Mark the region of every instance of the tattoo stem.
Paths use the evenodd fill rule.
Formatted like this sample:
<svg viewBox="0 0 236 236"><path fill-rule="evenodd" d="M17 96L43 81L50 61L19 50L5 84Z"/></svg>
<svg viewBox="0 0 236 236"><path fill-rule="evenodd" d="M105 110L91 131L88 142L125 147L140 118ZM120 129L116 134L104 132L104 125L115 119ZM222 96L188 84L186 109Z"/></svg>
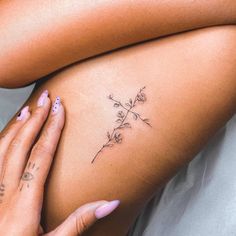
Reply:
<svg viewBox="0 0 236 236"><path fill-rule="evenodd" d="M103 149L107 147L111 147L116 143L121 143L122 139L121 133L117 130L125 128L131 128L131 126L129 122L124 123L128 117L129 113L133 114L133 118L136 120L139 119L146 124L151 127L151 124L150 124L148 119L146 119L142 118L140 114L136 112L132 111L132 110L136 105L137 102L144 103L146 100L146 96L144 92L142 91L146 88L144 87L139 90L139 91L135 97L134 100L130 99L129 98L129 102L124 105L119 101L113 98L113 95L109 95L108 98L114 102L114 107L122 107L126 112L125 114L123 111L119 111L117 115L119 119L115 122L121 123L116 127L114 128L111 134L107 132L108 141L101 147L92 160L91 163L95 163L94 162Z"/></svg>

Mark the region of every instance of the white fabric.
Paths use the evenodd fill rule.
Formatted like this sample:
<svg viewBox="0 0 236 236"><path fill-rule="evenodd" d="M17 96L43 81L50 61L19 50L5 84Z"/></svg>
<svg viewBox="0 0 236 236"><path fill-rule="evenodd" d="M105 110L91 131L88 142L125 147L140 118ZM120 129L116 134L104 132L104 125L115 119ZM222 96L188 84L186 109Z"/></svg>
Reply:
<svg viewBox="0 0 236 236"><path fill-rule="evenodd" d="M218 236L236 236L236 115L217 134L211 141L195 158L191 163L180 171L166 186L162 192L157 193L155 197L151 200L135 223L129 235L132 236L207 236L211 235ZM0 89L0 130L22 105L28 97L33 89L33 85L26 88L13 90Z"/></svg>

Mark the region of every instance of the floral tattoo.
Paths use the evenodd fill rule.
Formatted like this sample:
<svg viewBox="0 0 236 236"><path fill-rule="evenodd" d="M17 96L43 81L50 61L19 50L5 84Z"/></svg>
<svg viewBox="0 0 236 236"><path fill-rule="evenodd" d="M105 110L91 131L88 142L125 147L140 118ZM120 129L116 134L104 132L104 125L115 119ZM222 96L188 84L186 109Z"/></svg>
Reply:
<svg viewBox="0 0 236 236"><path fill-rule="evenodd" d="M95 163L94 162L98 156L103 150L105 148L111 147L115 145L115 144L119 144L122 143L122 135L120 131L123 129L127 128L131 128L131 124L127 121L128 116L132 116L134 120L139 120L141 121L150 127L151 127L151 125L148 118L144 118L138 113L134 111L134 109L138 104L142 104L146 102L147 98L145 93L144 92L144 91L146 87L142 87L137 94L134 99L130 98L128 102L124 104L114 98L112 94L109 95L108 98L110 100L114 103L113 106L120 109L117 113L117 118L116 123L118 123L118 125L114 128L113 128L112 132L107 131L107 141L100 149L96 154L91 162L91 163Z"/></svg>
<svg viewBox="0 0 236 236"><path fill-rule="evenodd" d="M2 182L0 185L0 205L3 201L2 199L4 196L5 190L5 186Z"/></svg>

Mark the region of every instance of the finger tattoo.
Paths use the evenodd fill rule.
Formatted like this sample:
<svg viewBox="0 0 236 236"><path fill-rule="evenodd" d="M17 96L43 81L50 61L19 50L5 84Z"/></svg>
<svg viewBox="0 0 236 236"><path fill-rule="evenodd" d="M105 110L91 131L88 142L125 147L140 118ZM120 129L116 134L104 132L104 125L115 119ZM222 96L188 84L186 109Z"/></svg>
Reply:
<svg viewBox="0 0 236 236"><path fill-rule="evenodd" d="M35 173L39 170L39 166L38 168L35 163L32 163L30 161L27 167L27 171L24 172L21 178L21 179L23 182L20 188L20 190L21 192L24 187L24 185L26 185L28 189L30 186L30 182L34 179L35 175Z"/></svg>

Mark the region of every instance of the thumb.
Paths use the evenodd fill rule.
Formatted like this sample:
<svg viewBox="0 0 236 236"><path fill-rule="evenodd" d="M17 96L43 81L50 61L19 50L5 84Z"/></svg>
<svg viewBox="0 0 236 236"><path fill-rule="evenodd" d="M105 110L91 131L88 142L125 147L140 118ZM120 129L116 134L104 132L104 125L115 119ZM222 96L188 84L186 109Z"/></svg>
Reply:
<svg viewBox="0 0 236 236"><path fill-rule="evenodd" d="M73 213L59 226L53 231L47 234L44 235L47 236L66 236L64 235L73 236L79 236L81 235L99 219L100 219L108 215L112 212L119 206L120 202L119 200L114 200L116 201L99 201L83 205L83 206L78 209Z"/></svg>

